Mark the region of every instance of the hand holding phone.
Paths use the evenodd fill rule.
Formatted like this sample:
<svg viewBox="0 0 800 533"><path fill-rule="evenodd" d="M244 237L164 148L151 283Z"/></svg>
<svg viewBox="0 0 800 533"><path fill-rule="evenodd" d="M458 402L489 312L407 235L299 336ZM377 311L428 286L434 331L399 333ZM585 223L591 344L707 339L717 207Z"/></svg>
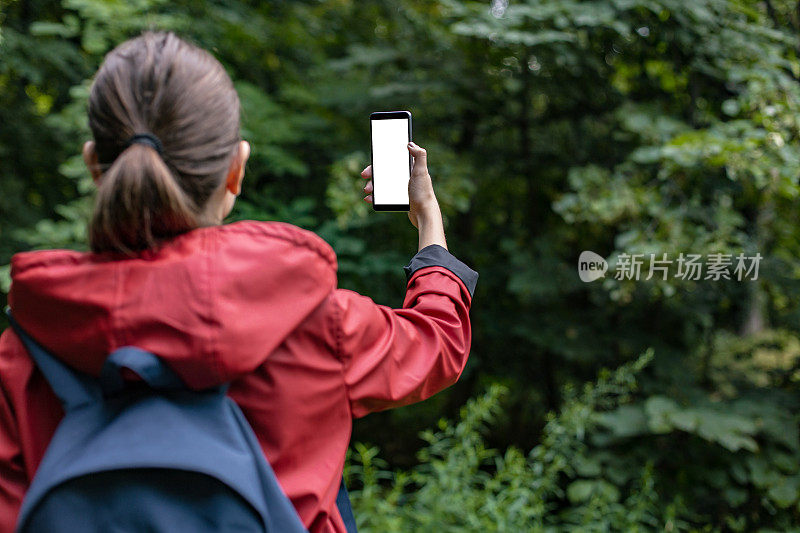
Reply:
<svg viewBox="0 0 800 533"><path fill-rule="evenodd" d="M411 222L419 231L419 249L435 243L447 249L440 209L433 189L432 182L427 166L427 151L410 141L405 144L404 149L413 164L406 183L406 192L408 215ZM374 164L376 159L373 151L373 163L361 172L362 178L369 180L363 191L368 195L363 199L374 204L375 185ZM396 209L380 209L376 206L375 210L398 210ZM395 206L399 204L389 204Z"/></svg>
<svg viewBox="0 0 800 533"><path fill-rule="evenodd" d="M434 192L430 175L427 168L427 151L412 142L407 145L407 149L413 157L413 166L408 186L409 208L409 217L414 227L419 227L419 221L420 215L424 215L430 212L439 213L438 202ZM362 178L369 180L363 189L367 196L363 197L365 201L372 203L374 191L373 166L369 165L361 173Z"/></svg>

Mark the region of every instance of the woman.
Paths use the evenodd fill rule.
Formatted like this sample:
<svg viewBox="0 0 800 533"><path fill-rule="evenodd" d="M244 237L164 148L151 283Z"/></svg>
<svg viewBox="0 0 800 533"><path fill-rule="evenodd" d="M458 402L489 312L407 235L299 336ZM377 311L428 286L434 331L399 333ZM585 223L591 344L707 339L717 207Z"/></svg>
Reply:
<svg viewBox="0 0 800 533"><path fill-rule="evenodd" d="M106 356L120 346L134 345L159 355L190 386L198 389L230 382L229 395L240 405L278 479L304 523L312 532L345 531L335 503L354 417L423 400L455 382L464 368L472 339L468 311L478 275L447 252L441 216L426 165L426 151L410 143L409 150L415 158L410 185L410 220L419 229L419 251L406 268L408 283L403 309L386 308L356 293L338 288L334 250L315 234L287 224L249 221L223 225L241 188L250 145L239 137L239 99L223 67L209 54L169 33L146 33L110 51L93 83L87 111L94 141L85 142L83 156L98 187L94 213L89 228L91 254L56 249L14 255L9 303L17 322L46 349L74 368L97 376ZM11 531L23 497L63 413L58 401L13 331L7 329L0 340L0 530ZM371 202L371 167L362 172Z"/></svg>

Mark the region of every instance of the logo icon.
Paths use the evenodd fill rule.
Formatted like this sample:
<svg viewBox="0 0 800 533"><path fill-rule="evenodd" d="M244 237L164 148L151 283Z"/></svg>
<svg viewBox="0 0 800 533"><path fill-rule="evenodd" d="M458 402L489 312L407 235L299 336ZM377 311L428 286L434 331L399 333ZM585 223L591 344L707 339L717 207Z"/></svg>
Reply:
<svg viewBox="0 0 800 533"><path fill-rule="evenodd" d="M581 280L588 283L604 277L608 267L608 263L603 257L591 251L586 250L581 253L578 260L578 273Z"/></svg>

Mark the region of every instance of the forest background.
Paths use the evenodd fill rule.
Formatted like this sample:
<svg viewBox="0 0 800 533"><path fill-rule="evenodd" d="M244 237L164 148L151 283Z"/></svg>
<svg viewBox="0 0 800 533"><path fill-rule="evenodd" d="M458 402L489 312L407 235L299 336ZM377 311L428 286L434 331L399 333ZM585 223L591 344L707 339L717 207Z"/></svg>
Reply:
<svg viewBox="0 0 800 533"><path fill-rule="evenodd" d="M451 0L212 1L180 0L0 0L0 266L0 304L5 304L10 256L19 251L52 247L84 248L93 187L79 154L82 141L90 138L84 111L91 78L109 49L146 28L171 29L212 52L227 68L242 100L243 136L253 145L244 190L231 219L282 220L319 232L338 253L340 286L370 295L377 303L400 306L405 283L402 267L416 251L416 235L404 214L374 214L362 199L360 172L369 162L369 112L407 108L414 115L414 140L429 151L429 166L446 220L449 248L481 274L472 309L474 332L472 354L459 384L423 403L357 420L346 475L362 531L800 531L800 336L800 229L798 225L800 186L800 3L784 0L545 0L466 2ZM679 276L679 254L730 262L729 279ZM605 278L586 284L578 277L578 256L591 249L610 262ZM734 269L738 255L760 256L758 275L738 280ZM643 259L639 280L618 274L634 253Z"/></svg>

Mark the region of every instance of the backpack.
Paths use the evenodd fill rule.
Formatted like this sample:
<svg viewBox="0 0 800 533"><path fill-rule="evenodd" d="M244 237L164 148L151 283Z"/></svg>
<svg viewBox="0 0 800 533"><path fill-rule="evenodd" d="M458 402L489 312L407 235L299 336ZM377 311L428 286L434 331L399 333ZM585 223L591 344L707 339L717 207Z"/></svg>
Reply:
<svg viewBox="0 0 800 533"><path fill-rule="evenodd" d="M271 532L307 532L288 497L284 494L240 408L226 395L227 385L199 391L191 390L157 355L128 345L109 354L98 379L66 366L25 333L7 310L11 325L63 405L64 415L51 441L23 501L16 528L17 533L130 532ZM336 502L349 533L357 532L343 479ZM120 373L125 368L138 374L144 382L126 382Z"/></svg>

